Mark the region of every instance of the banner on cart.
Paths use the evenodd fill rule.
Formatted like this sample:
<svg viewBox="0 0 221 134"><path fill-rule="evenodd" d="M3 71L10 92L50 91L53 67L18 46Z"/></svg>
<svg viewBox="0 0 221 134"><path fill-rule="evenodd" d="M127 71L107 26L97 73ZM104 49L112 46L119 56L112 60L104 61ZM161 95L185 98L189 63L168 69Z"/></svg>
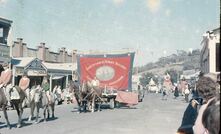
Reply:
<svg viewBox="0 0 221 134"><path fill-rule="evenodd" d="M133 63L134 53L127 53L129 54L113 55L78 55L78 71L80 76L80 80L81 82L86 81L91 81L95 79L99 80L99 86L102 88L113 89L122 90L126 90L131 88L131 83L132 67Z"/></svg>

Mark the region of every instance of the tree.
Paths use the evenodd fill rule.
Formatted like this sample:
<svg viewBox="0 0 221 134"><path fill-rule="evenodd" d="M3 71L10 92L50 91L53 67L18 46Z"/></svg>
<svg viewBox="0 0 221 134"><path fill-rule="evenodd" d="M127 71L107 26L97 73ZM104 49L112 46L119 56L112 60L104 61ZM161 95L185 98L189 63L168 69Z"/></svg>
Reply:
<svg viewBox="0 0 221 134"><path fill-rule="evenodd" d="M146 86L148 83L149 85L149 83L152 77L153 79L157 85L158 83L158 78L156 77L155 76L153 73L148 73L150 72L143 74L141 78L139 79L142 86Z"/></svg>

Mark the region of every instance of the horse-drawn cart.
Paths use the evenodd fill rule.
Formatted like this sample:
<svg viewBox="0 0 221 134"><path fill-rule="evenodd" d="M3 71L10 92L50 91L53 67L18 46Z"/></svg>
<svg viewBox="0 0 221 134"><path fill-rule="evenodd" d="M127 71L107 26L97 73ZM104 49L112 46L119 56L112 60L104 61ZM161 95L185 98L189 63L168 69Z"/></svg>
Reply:
<svg viewBox="0 0 221 134"><path fill-rule="evenodd" d="M134 56L135 52L126 52L124 53L112 54L108 53L98 54L78 54L77 57L77 70L78 80L75 80L77 81L80 88L80 92L84 90L88 92L84 97L76 97L84 101L88 101L89 98L92 99L92 107L98 105L102 103L108 103L110 104L110 108L114 108L115 106L115 100L117 96L119 91L131 91L132 87L132 71ZM90 89L85 89L86 87ZM93 104L93 100L94 102L96 104ZM90 97L93 96L95 97Z"/></svg>

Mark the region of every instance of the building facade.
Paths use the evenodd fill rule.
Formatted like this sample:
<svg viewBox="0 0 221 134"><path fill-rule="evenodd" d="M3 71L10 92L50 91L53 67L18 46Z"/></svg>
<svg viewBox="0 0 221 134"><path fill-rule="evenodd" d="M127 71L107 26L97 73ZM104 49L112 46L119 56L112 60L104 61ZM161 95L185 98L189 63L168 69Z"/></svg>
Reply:
<svg viewBox="0 0 221 134"><path fill-rule="evenodd" d="M220 28L218 28L211 31L208 31L203 35L203 39L201 43L202 45L201 53L200 58L201 71L204 73L213 73L217 74L220 73Z"/></svg>
<svg viewBox="0 0 221 134"><path fill-rule="evenodd" d="M43 77L47 77L49 80L50 84L50 88L51 90L53 89L55 85L60 85L62 89L66 88L69 81L72 80L72 75L73 71L77 69L76 63L52 63L44 62L41 60L37 58L31 57L22 57L18 58L13 58L12 61L13 66L12 67L13 76L12 79L12 84L14 85L18 85L21 78L25 71L30 80L30 83L29 88L33 88L32 87L37 85L41 85L43 80Z"/></svg>
<svg viewBox="0 0 221 134"><path fill-rule="evenodd" d="M10 61L10 50L9 46L8 46L4 44L0 44L0 64L2 64L6 63Z"/></svg>
<svg viewBox="0 0 221 134"><path fill-rule="evenodd" d="M70 53L72 54L68 54L65 47L63 47L57 52L50 51L48 47L47 48L45 43L41 43L36 47L38 48L29 48L26 43L25 44L22 38L17 38L17 41L14 41L12 48L12 56L16 58L19 57L34 57L39 59L45 62L58 63L72 63L76 62L76 50L74 50Z"/></svg>
<svg viewBox="0 0 221 134"><path fill-rule="evenodd" d="M10 58L10 49L8 45L7 46L8 41L8 37L9 33L12 23L12 21L10 20L5 19L0 17L0 64L3 64L9 62Z"/></svg>
<svg viewBox="0 0 221 134"><path fill-rule="evenodd" d="M8 37L9 33L12 23L12 21L7 19L1 18L0 16L0 43L3 44L7 44Z"/></svg>

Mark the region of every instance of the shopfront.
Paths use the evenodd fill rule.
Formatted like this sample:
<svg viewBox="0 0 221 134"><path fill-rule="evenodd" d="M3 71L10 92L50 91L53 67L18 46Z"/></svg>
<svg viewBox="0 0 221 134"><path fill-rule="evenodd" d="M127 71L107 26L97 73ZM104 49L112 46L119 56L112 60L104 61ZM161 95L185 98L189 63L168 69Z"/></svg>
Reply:
<svg viewBox="0 0 221 134"><path fill-rule="evenodd" d="M73 70L76 70L76 65L72 63L48 63L44 62L43 64L46 66L48 75L49 75L50 79L50 83L51 87L49 87L53 90L55 86L60 86L60 87L62 90L66 88L68 84L69 81L72 80L72 76Z"/></svg>
<svg viewBox="0 0 221 134"><path fill-rule="evenodd" d="M30 80L30 84L29 88L30 88L35 85L41 85L42 81L44 76L47 76L47 68L42 64L41 60L40 60L36 58L31 58L28 57L24 58L16 58L12 60L17 60L17 64L14 64L12 69L13 71L13 85L18 85L21 78L24 73L26 73Z"/></svg>

